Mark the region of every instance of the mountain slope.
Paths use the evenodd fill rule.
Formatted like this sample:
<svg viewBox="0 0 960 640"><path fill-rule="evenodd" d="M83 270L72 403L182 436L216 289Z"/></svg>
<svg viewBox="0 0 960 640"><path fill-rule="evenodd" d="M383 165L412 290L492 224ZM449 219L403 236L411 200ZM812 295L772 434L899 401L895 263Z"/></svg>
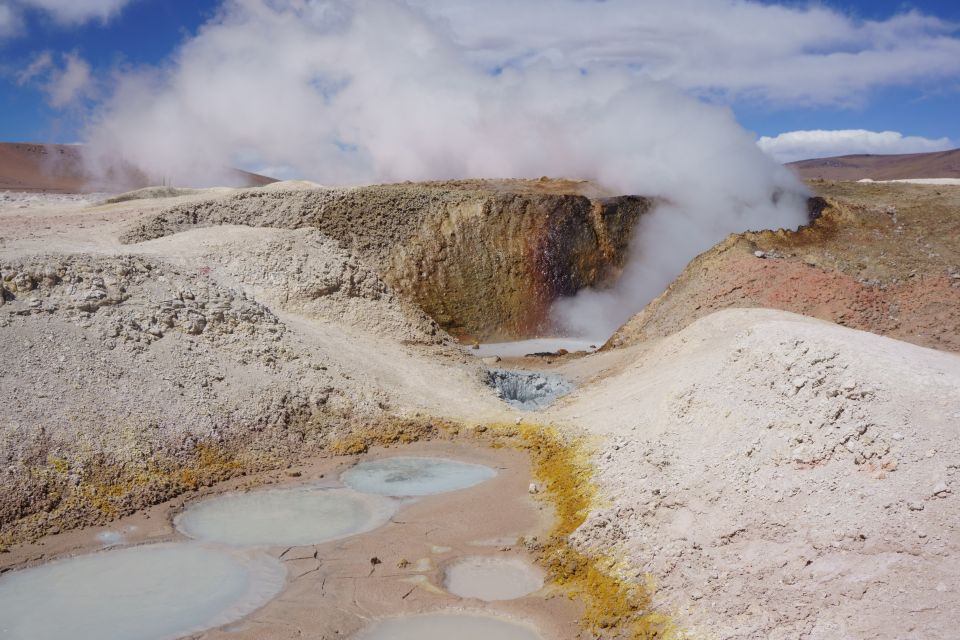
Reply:
<svg viewBox="0 0 960 640"><path fill-rule="evenodd" d="M960 148L948 151L927 153L888 155L851 155L805 160L791 163L787 165L797 171L802 179L840 180L844 181L865 179L884 180L919 178L960 178Z"/></svg>
<svg viewBox="0 0 960 640"><path fill-rule="evenodd" d="M151 184L147 176L131 165L120 165L105 175L92 175L84 165L81 145L65 145L22 143L0 143L0 190L23 191L37 191L67 193L102 191L120 192L141 188ZM236 186L260 186L276 181L271 178L235 169Z"/></svg>

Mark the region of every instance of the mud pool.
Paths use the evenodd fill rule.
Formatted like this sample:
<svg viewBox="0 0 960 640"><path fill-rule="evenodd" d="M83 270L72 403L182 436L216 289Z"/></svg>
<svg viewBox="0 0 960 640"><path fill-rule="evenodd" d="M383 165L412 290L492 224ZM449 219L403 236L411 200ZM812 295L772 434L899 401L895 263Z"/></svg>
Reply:
<svg viewBox="0 0 960 640"><path fill-rule="evenodd" d="M397 510L397 503L378 496L361 493L347 489L305 487L298 487L229 494L196 503L175 519L176 528L188 537L200 540L238 546L277 545L301 545L316 544L366 532L383 525Z"/></svg>
<svg viewBox="0 0 960 640"><path fill-rule="evenodd" d="M58 638L78 638L104 640L153 640L177 638L189 633L224 624L243 617L265 604L285 586L286 569L279 560L264 554L231 552L194 543L169 543L132 547L69 558L4 576L0 583L0 637L10 640L38 640Z"/></svg>
<svg viewBox="0 0 960 640"><path fill-rule="evenodd" d="M456 595L466 598L474 598L489 602L520 598L542 589L544 582L543 573L519 557L476 556L458 559L445 569L444 576L444 585L447 590Z"/></svg>
<svg viewBox="0 0 960 640"><path fill-rule="evenodd" d="M398 456L372 461L362 462L342 474L341 479L349 487L362 493L386 496L405 497L434 495L468 488L495 477L497 471L487 466L440 458Z"/></svg>
<svg viewBox="0 0 960 640"><path fill-rule="evenodd" d="M573 390L573 385L560 375L549 373L500 369L492 369L488 371L487 384L494 388L498 396L505 402L518 409L531 411L545 408L562 396Z"/></svg>
<svg viewBox="0 0 960 640"><path fill-rule="evenodd" d="M530 479L529 461L523 452L454 442L426 442L389 449L375 448L364 457L326 458L309 461L296 468L237 478L97 527L58 534L0 556L0 612L0 637L42 639L178 638L188 634L196 640L264 640L303 637L383 638L445 637L521 640L564 640L578 636L579 605L565 598L549 598L532 581L508 594L482 576L470 575L471 558L479 556L492 564L533 562L520 540L544 535L552 523L552 512L527 492ZM344 497L354 510L331 515L337 526L320 522L329 507ZM377 494L339 486L337 478L352 476ZM336 500L311 506L305 495ZM306 523L292 532L291 523L298 518ZM107 543L121 546L96 553ZM468 610L483 605L483 616ZM477 601L492 596L488 605Z"/></svg>

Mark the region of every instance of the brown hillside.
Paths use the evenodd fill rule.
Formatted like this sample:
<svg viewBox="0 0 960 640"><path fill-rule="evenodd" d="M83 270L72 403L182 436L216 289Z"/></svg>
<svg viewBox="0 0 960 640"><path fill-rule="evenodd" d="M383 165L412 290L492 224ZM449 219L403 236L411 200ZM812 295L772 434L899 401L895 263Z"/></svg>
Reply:
<svg viewBox="0 0 960 640"><path fill-rule="evenodd" d="M890 155L851 155L798 161L787 165L797 171L801 178L808 180L818 179L840 181L853 181L862 179L885 180L920 178L960 178L960 148L948 151L928 153Z"/></svg>
<svg viewBox="0 0 960 640"><path fill-rule="evenodd" d="M84 166L81 145L65 145L22 143L0 143L0 190L52 192L57 193L77 193L101 191L120 192L151 186L147 176L132 166L123 166L105 176L92 176ZM265 176L237 170L240 186L260 186L276 181Z"/></svg>

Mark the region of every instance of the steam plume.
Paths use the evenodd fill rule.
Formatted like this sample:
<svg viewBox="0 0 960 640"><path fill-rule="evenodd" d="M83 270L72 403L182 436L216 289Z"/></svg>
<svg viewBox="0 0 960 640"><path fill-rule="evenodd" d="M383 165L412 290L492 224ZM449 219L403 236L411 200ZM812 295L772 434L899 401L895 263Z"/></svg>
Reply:
<svg viewBox="0 0 960 640"><path fill-rule="evenodd" d="M483 67L452 38L448 26L399 1L227 0L216 17L185 43L168 66L119 74L115 91L88 132L93 163L122 157L152 174L184 185L223 182L231 165L334 184L467 177L537 177L545 175L590 179L616 192L660 196L671 203L645 218L633 250L634 256L621 283L608 293L586 292L557 306L556 319L571 331L592 335L607 332L661 290L691 257L731 232L750 228L793 227L803 221L801 198L784 195L774 203L773 194L801 193L802 187L790 174L758 149L752 136L738 126L731 113L620 68L583 68L545 59L521 67Z"/></svg>

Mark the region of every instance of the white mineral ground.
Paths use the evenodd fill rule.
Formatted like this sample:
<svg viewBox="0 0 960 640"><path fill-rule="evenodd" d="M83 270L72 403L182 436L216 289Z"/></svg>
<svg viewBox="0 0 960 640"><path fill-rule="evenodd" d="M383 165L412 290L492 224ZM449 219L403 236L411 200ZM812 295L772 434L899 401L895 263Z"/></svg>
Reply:
<svg viewBox="0 0 960 640"><path fill-rule="evenodd" d="M960 617L960 357L782 312L740 308L713 314L666 338L557 363L555 370L577 384L576 390L545 411L524 413L526 422L553 422L596 442L596 477L603 499L574 537L574 543L621 558L624 575L653 577L658 605L696 638L955 639ZM465 357L457 346L403 344L420 330L396 301L328 299L329 308L283 304L294 284L265 276L284 268L284 256L301 250L331 261L343 260L330 242L314 232L223 227L190 231L138 245L121 246L116 237L127 221L171 202L144 200L90 208L52 201L22 209L0 202L0 254L4 260L58 252L155 256L177 266L209 265L215 281L243 289L288 328L284 344L299 350L305 363L321 358L342 395L360 407L382 403L398 413L422 413L480 422L518 417L483 385L478 360ZM509 524L492 522L489 514L500 514L499 492L523 498L528 477L519 453L477 451L468 459L482 463L510 456L510 472L461 493L437 496L402 510L404 535L392 527L285 555L294 580L280 596L243 623L204 634L203 638L293 637L308 624L348 631L356 627L356 617L427 611L451 602L422 584L396 582L397 558L431 563L424 579L439 585L433 564L476 552L466 542L519 534L542 526L533 502L521 503ZM56 405L66 393L94 393L66 374L38 372L24 342L41 343L46 331L70 335L62 325L46 324L32 331L10 324L1 387L9 424L57 414ZM506 611L539 625L545 636L572 637L570 611L557 599L503 603ZM0 567L95 545L102 528L64 533L0 556ZM109 528L154 539L172 535L168 518L182 499L143 512ZM275 371L241 369L218 394L246 398L254 390L296 374L280 367ZM111 355L143 392L134 402L159 407L171 393L135 373L142 357ZM68 372L87 367L78 348L62 363ZM364 581L373 556L393 562L375 567L383 582ZM149 366L161 368L172 353L154 349ZM134 404L106 391L96 401ZM251 481L241 479L214 489L219 492ZM35 397L36 383L52 398ZM434 534L427 521L449 528ZM349 607L336 610L346 592ZM455 553L433 553L459 544ZM331 570L341 579L322 581ZM178 203L205 195L178 196Z"/></svg>

